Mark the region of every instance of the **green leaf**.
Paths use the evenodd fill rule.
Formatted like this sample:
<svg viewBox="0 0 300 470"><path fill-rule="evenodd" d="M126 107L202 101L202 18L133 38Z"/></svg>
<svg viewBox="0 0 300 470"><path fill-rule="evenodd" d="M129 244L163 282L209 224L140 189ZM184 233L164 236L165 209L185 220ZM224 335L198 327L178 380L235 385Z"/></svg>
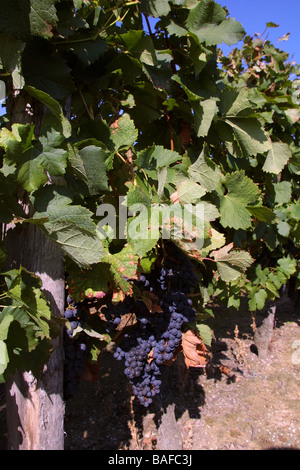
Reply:
<svg viewBox="0 0 300 470"><path fill-rule="evenodd" d="M128 114L123 114L111 127L111 139L113 142L116 150L123 148L127 148L133 146L138 136L138 132L133 122Z"/></svg>
<svg viewBox="0 0 300 470"><path fill-rule="evenodd" d="M0 332L6 330L5 334L6 338L3 342L0 339L0 345L2 342L2 352L6 353L6 364L0 364L0 369L2 369L2 374L0 371L0 382L6 382L16 371L21 369L31 371L37 378L42 371L44 364L48 362L51 350L53 350L53 346L48 338L44 337L37 325L30 317L26 308L19 305L12 305L4 308L0 315Z"/></svg>
<svg viewBox="0 0 300 470"><path fill-rule="evenodd" d="M58 19L56 15L56 9L54 5L57 2L54 0L30 0L30 4L31 4L29 17L31 30L31 35L37 35L48 38L53 36L52 27L56 25Z"/></svg>
<svg viewBox="0 0 300 470"><path fill-rule="evenodd" d="M296 272L296 266L297 268L296 260L290 257L282 257L284 258L280 258L277 263L278 265L278 270L280 271L288 278Z"/></svg>
<svg viewBox="0 0 300 470"><path fill-rule="evenodd" d="M77 264L68 262L67 269L68 275L67 277L68 291L73 300L78 302L82 300L86 297L94 297L99 298L100 294L108 291L109 282L112 280L112 277L108 263L99 263L91 266L87 269L82 270Z"/></svg>
<svg viewBox="0 0 300 470"><path fill-rule="evenodd" d="M14 320L14 316L10 314L6 315L5 315L3 319L0 318L0 382L2 382L1 377L6 369L8 365L9 361L9 357L6 342L5 342L7 338L10 325Z"/></svg>
<svg viewBox="0 0 300 470"><path fill-rule="evenodd" d="M200 42L205 42L208 46L220 44L224 42L229 45L235 44L241 39L242 39L245 33L242 25L231 17L227 19L225 10L218 4L211 0L202 0L196 7L190 10L186 23L186 26L190 32L195 34Z"/></svg>
<svg viewBox="0 0 300 470"><path fill-rule="evenodd" d="M37 89L32 86L26 85L25 88L27 92L38 100L42 102L54 115L58 120L61 125L64 137L69 138L72 132L72 128L70 123L64 115L63 110L60 104L53 98L48 94L43 91Z"/></svg>
<svg viewBox="0 0 300 470"><path fill-rule="evenodd" d="M84 267L96 263L102 259L104 253L101 240L97 238L95 225L91 220L92 213L83 207L79 206L70 206L62 210L61 208L59 212L52 212L49 216L49 222L45 223L45 228L48 234L55 242L61 246L65 253L69 255L77 264Z"/></svg>
<svg viewBox="0 0 300 470"><path fill-rule="evenodd" d="M128 279L134 279L137 277L138 263L138 256L134 252L131 246L127 245L119 252L115 254L108 254L106 261L109 263L110 269L114 277L114 281L117 287L121 289L126 294L132 293L132 287Z"/></svg>
<svg viewBox="0 0 300 470"><path fill-rule="evenodd" d="M158 64L158 60L157 62L156 52L154 48L153 42L150 36L145 35L145 32L141 30L132 30L128 32L120 35L122 42L124 42L129 52L141 62L147 65L153 66Z"/></svg>
<svg viewBox="0 0 300 470"><path fill-rule="evenodd" d="M275 28L279 27L279 24L277 24L273 22L267 22L266 25L268 27Z"/></svg>
<svg viewBox="0 0 300 470"><path fill-rule="evenodd" d="M269 139L261 124L258 119L251 117L240 117L242 118L234 117L225 119L225 122L230 125L234 133L235 137L242 149L244 155L255 155L259 153L263 153L267 151L271 148L271 144Z"/></svg>
<svg viewBox="0 0 300 470"><path fill-rule="evenodd" d="M220 204L221 224L225 227L230 227L236 229L248 229L251 225L251 219L249 211L247 210L247 206L256 202L259 195L259 191L258 189L251 179L246 176L244 171L242 170L227 175L225 184L228 190L227 194L220 197Z"/></svg>
<svg viewBox="0 0 300 470"><path fill-rule="evenodd" d="M192 105L196 107L195 101L197 102L206 97L207 95L207 90L203 88L201 88L199 82L197 81L193 81L193 80L186 77L180 77L180 76L176 74L171 77L173 81L177 82L183 89L189 99L189 100L193 102Z"/></svg>
<svg viewBox="0 0 300 470"><path fill-rule="evenodd" d="M242 251L232 250L233 244L231 243L218 250L211 252L211 256L213 256L217 264L218 272L222 280L227 282L236 280L250 267L254 260L248 252Z"/></svg>
<svg viewBox="0 0 300 470"><path fill-rule="evenodd" d="M216 164L208 157L206 157L205 150L204 148L197 160L189 167L188 172L191 177L194 181L198 183L209 191L216 189L220 182L222 174L220 170Z"/></svg>
<svg viewBox="0 0 300 470"><path fill-rule="evenodd" d="M271 148L271 144L270 140L258 118L256 118L249 99L251 95L249 91L244 89L240 90L229 90L224 91L221 95L221 100L220 107L224 121L231 127L231 131L219 122L219 132L221 132L221 137L225 140L225 144L230 152L236 157L256 155L258 153L263 153ZM235 138L234 140L231 134L232 130Z"/></svg>
<svg viewBox="0 0 300 470"><path fill-rule="evenodd" d="M247 90L243 89L239 90L233 89L225 89L221 94L221 99L220 106L222 114L229 118L234 117L249 117L253 112L252 106L249 100L251 93L253 89Z"/></svg>
<svg viewBox="0 0 300 470"><path fill-rule="evenodd" d="M44 224L43 229L49 237L63 249L63 251L81 267L87 267L101 261L105 254L102 241L98 238L96 225L92 219L92 214L89 210L82 206L70 205L70 198L60 195L51 200L51 187L49 193L49 203L45 211L46 198L44 204L40 203L43 208L43 212L36 212L33 219L38 219L46 217L48 221Z"/></svg>
<svg viewBox="0 0 300 470"><path fill-rule="evenodd" d="M207 325L202 323L203 324L196 324L197 331L199 335L203 341L206 345L211 346L211 341L212 343L213 336L211 328Z"/></svg>
<svg viewBox="0 0 300 470"><path fill-rule="evenodd" d="M215 115L217 111L217 105L215 99L207 99L193 105L194 115L195 119L194 121L195 125L195 129L198 137L205 137L208 133L212 122Z"/></svg>
<svg viewBox="0 0 300 470"><path fill-rule="evenodd" d="M280 173L291 158L292 157L292 153L288 145L284 143L272 143L272 148L268 153L264 164L262 169L266 172L276 174Z"/></svg>
<svg viewBox="0 0 300 470"><path fill-rule="evenodd" d="M4 127L0 131L0 147L4 148L6 153L5 158L6 163L17 163L20 159L20 155L28 150L32 145L32 140L34 137L34 126L30 124L22 125L23 124L14 123L10 130Z"/></svg>
<svg viewBox="0 0 300 470"><path fill-rule="evenodd" d="M105 40L99 37L94 40L90 41L84 41L84 36L82 36L82 42L79 43L80 37L77 38L78 42L70 45L66 48L69 50L73 50L78 57L83 66L86 67L92 64L98 60L100 56L104 54L107 49L107 44Z"/></svg>
<svg viewBox="0 0 300 470"><path fill-rule="evenodd" d="M66 169L67 163L67 150L60 148L56 148L61 144L63 140L62 135L53 129L52 128L51 132L48 131L46 136L40 136L40 142L43 148L37 159L40 165L52 176L59 176L64 174Z"/></svg>
<svg viewBox="0 0 300 470"><path fill-rule="evenodd" d="M225 236L224 235L213 228L211 228L210 233L210 244L204 248L209 252L213 250L216 250L224 246L226 242Z"/></svg>
<svg viewBox="0 0 300 470"><path fill-rule="evenodd" d="M179 202L183 204L194 203L200 199L206 193L206 189L197 183L189 179L185 179L179 186L177 191L178 195Z"/></svg>
<svg viewBox="0 0 300 470"><path fill-rule="evenodd" d="M23 51L26 44L20 40L15 38L9 34L0 34L0 63L6 72L12 73L18 66Z"/></svg>
<svg viewBox="0 0 300 470"><path fill-rule="evenodd" d="M19 269L9 271L5 273L5 281L8 287L7 296L11 298L15 302L14 305L19 306L26 311L27 315L37 324L43 336L49 338L50 330L49 321L51 317L51 313L50 308L43 295L41 289L41 281L39 277L28 271L25 268L21 267ZM14 316L16 317L17 310L14 310Z"/></svg>
<svg viewBox="0 0 300 470"><path fill-rule="evenodd" d="M136 209L136 214L132 217L128 219L127 230L127 237L134 254L139 255L137 256L142 257L147 253L156 245L160 235L161 207L157 205L148 206L141 207L140 203L138 203ZM133 205L130 210L134 210Z"/></svg>
<svg viewBox="0 0 300 470"><path fill-rule="evenodd" d="M291 227L290 226L287 222L283 221L279 221L277 224L277 229L279 234L284 237L288 237L289 236Z"/></svg>
<svg viewBox="0 0 300 470"><path fill-rule="evenodd" d="M161 146L154 146L150 148L139 152L138 157L135 163L141 168L147 168L156 169L169 166L173 163L180 161L182 158L180 154L174 151L166 149Z"/></svg>
<svg viewBox="0 0 300 470"><path fill-rule="evenodd" d="M250 293L249 298L249 307L250 311L261 310L262 310L265 304L265 302L268 297L268 295L265 289L255 287L255 289Z"/></svg>
<svg viewBox="0 0 300 470"><path fill-rule="evenodd" d="M259 220L260 221L267 223L272 223L276 217L275 213L270 209L266 207L257 205L258 206L246 206L248 211L252 214L252 216Z"/></svg>
<svg viewBox="0 0 300 470"><path fill-rule="evenodd" d="M47 176L42 165L42 163L34 152L30 151L26 154L28 159L23 163L18 171L17 178L18 183L22 185L24 189L30 192L34 191L47 182Z"/></svg>
<svg viewBox="0 0 300 470"><path fill-rule="evenodd" d="M70 169L75 176L86 183L88 183L88 181L86 171L83 162L82 158L80 157L79 150L74 146L70 143L68 141L67 145L68 151L68 162L70 166Z"/></svg>
<svg viewBox="0 0 300 470"><path fill-rule="evenodd" d="M274 190L275 192L275 203L280 204L289 203L291 200L291 195L292 187L290 182L286 181L282 181L277 183L273 183Z"/></svg>
<svg viewBox="0 0 300 470"><path fill-rule="evenodd" d="M187 34L187 30L181 26L178 25L171 20L170 24L169 24L166 29L170 35L174 35L180 38L181 37L185 36Z"/></svg>
<svg viewBox="0 0 300 470"><path fill-rule="evenodd" d="M83 165L84 169L84 174L86 177L90 195L96 195L102 193L108 189L108 180L106 170L106 166L105 162L109 154L105 149L93 145L82 148L78 153Z"/></svg>
<svg viewBox="0 0 300 470"><path fill-rule="evenodd" d="M170 7L168 2L164 0L141 0L141 7L142 11L148 15L153 16L156 18L163 16L167 16L170 11Z"/></svg>
<svg viewBox="0 0 300 470"><path fill-rule="evenodd" d="M151 187L137 176L134 184L132 183L129 184L129 189L127 193L127 207L129 208L134 205L136 208L139 204L147 206L150 206L152 201L151 192Z"/></svg>

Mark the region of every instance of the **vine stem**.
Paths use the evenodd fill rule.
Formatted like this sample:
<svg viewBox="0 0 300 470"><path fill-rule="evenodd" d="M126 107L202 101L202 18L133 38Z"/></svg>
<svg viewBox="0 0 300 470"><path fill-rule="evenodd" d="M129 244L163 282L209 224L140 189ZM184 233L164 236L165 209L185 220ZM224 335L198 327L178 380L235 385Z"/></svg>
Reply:
<svg viewBox="0 0 300 470"><path fill-rule="evenodd" d="M199 259L202 261L206 260L210 261L215 262L217 261L213 259L208 257L204 257Z"/></svg>
<svg viewBox="0 0 300 470"><path fill-rule="evenodd" d="M82 100L85 108L88 114L90 119L93 120L94 120L94 116L92 111L91 113L91 111L88 107L81 90L80 86L78 86L78 90Z"/></svg>
<svg viewBox="0 0 300 470"><path fill-rule="evenodd" d="M143 14L145 18L145 22L146 21L150 37L151 37L153 42L154 37L151 27L148 16L144 13Z"/></svg>

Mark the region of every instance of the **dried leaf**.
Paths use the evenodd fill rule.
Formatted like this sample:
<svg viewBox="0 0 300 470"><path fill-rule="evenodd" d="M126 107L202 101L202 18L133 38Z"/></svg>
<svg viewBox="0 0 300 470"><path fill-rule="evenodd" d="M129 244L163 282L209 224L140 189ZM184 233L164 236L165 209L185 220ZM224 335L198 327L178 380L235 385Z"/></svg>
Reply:
<svg viewBox="0 0 300 470"><path fill-rule="evenodd" d="M198 334L195 330L189 330L183 334L182 341L183 355L184 353L185 363L187 367L194 367L203 368L207 365L209 358L209 351L202 340Z"/></svg>
<svg viewBox="0 0 300 470"><path fill-rule="evenodd" d="M142 293L142 299L145 304L147 307L150 313L162 313L163 311L160 305L159 306L159 301L158 297L154 294L146 291Z"/></svg>

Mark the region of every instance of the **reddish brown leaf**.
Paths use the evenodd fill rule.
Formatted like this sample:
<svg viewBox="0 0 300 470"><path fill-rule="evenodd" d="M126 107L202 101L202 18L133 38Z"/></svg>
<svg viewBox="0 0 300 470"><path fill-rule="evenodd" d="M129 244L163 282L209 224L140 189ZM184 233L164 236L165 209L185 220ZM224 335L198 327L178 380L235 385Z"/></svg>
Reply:
<svg viewBox="0 0 300 470"><path fill-rule="evenodd" d="M170 198L174 204L180 203L179 202L179 194L178 190L173 193L172 194L170 197Z"/></svg>
<svg viewBox="0 0 300 470"><path fill-rule="evenodd" d="M197 367L201 368L206 367L209 359L209 352L203 341L195 330L189 330L183 334L182 341L182 346L183 352L185 359L185 363L187 367Z"/></svg>
<svg viewBox="0 0 300 470"><path fill-rule="evenodd" d="M153 313L162 313L163 311L159 304L159 299L153 293L145 291L145 292L142 293L142 299L145 304L150 312Z"/></svg>

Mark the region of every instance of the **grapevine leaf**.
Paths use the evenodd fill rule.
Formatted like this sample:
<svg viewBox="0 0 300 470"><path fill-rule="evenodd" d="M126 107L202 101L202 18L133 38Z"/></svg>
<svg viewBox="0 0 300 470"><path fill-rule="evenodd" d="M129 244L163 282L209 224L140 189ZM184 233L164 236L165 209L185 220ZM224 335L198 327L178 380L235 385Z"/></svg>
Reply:
<svg viewBox="0 0 300 470"><path fill-rule="evenodd" d="M145 35L144 31L140 30L133 30L123 34L119 36L125 44L129 52L134 56L141 62L148 65L152 66L157 65L157 60L156 53L151 37Z"/></svg>
<svg viewBox="0 0 300 470"><path fill-rule="evenodd" d="M8 128L2 128L0 132L0 147L4 148L6 153L5 158L6 163L10 164L15 162L16 164L20 159L20 154L25 152L31 147L34 134L34 126L29 124L25 125L14 123L12 126L11 132Z"/></svg>
<svg viewBox="0 0 300 470"><path fill-rule="evenodd" d="M212 332L211 328L207 325L202 323L200 324L197 323L196 327L197 329L197 331L204 344L208 346L211 346L212 338Z"/></svg>
<svg viewBox="0 0 300 470"><path fill-rule="evenodd" d="M18 66L19 61L22 53L25 46L25 43L20 40L15 38L9 34L0 34L0 62L4 68L7 72L12 73Z"/></svg>
<svg viewBox="0 0 300 470"><path fill-rule="evenodd" d="M236 280L245 272L248 267L250 267L254 260L248 252L242 251L232 250L233 244L231 243L218 250L211 252L211 256L213 256L217 264L218 272L222 280L227 282Z"/></svg>
<svg viewBox="0 0 300 470"><path fill-rule="evenodd" d="M100 194L108 189L108 183L106 171L106 166L105 162L109 154L106 149L92 145L85 147L78 152L80 160L81 160L84 168L84 176L86 176L89 190L91 196L95 195Z"/></svg>
<svg viewBox="0 0 300 470"><path fill-rule="evenodd" d="M244 89L240 90L229 89L225 89L221 95L221 101L220 106L222 114L228 117L248 117L253 114L253 110L249 98L250 92Z"/></svg>
<svg viewBox="0 0 300 470"><path fill-rule="evenodd" d="M190 10L186 23L186 26L191 32L195 34L200 42L206 42L207 45L216 45L224 42L229 45L237 43L244 35L244 30L241 24L232 18L226 19L226 12L220 5L211 0L203 0L194 8Z"/></svg>
<svg viewBox="0 0 300 470"><path fill-rule="evenodd" d="M138 135L138 131L135 127L134 123L130 118L128 114L124 114L111 125L111 139L113 142L116 150L125 147L130 147L134 144L137 139Z"/></svg>
<svg viewBox="0 0 300 470"><path fill-rule="evenodd" d="M292 153L288 145L283 143L272 143L272 147L268 153L264 164L262 170L269 173L279 174L291 158L292 157Z"/></svg>
<svg viewBox="0 0 300 470"><path fill-rule="evenodd" d="M272 223L276 217L276 215L272 210L268 208L263 206L258 205L256 206L246 206L248 211L252 214L252 216L259 220L260 221L267 223Z"/></svg>
<svg viewBox="0 0 300 470"><path fill-rule="evenodd" d="M205 156L205 152L204 148L197 160L190 166L188 171L191 178L209 191L213 191L219 184L222 175L220 170L214 162L210 159Z"/></svg>
<svg viewBox="0 0 300 470"><path fill-rule="evenodd" d="M170 166L171 164L181 160L181 156L176 152L171 150L166 149L160 146L155 146L151 155L151 156L156 162L156 166L157 168L161 168L166 166Z"/></svg>
<svg viewBox="0 0 300 470"><path fill-rule="evenodd" d="M8 361L5 365L0 364L0 368L2 368L2 375L0 372L0 382L7 381L17 370L24 369L30 371L38 378L45 364L49 359L50 353L53 348L50 340L43 335L35 322L33 322L28 313L27 309L19 305L12 305L4 308L0 315L0 332L4 325L9 326L5 334L6 337L2 344L2 350L6 349ZM6 347L3 346L4 342Z"/></svg>
<svg viewBox="0 0 300 470"><path fill-rule="evenodd" d="M296 272L296 260L290 257L284 257L280 259L279 259L277 263L278 265L278 269L288 278Z"/></svg>
<svg viewBox="0 0 300 470"><path fill-rule="evenodd" d="M163 16L167 16L170 11L170 8L169 3L164 0L141 0L141 7L142 11L148 15L153 16L156 18Z"/></svg>
<svg viewBox="0 0 300 470"><path fill-rule="evenodd" d="M158 205L153 205L148 207L147 206L137 208L138 214L128 219L127 230L127 237L134 253L140 257L142 257L154 247L160 237L160 232L161 209Z"/></svg>
<svg viewBox="0 0 300 470"><path fill-rule="evenodd" d="M266 298L267 300L268 295L265 289L255 287L251 293L249 295L249 307L250 311L261 310L262 310L265 304Z"/></svg>
<svg viewBox="0 0 300 470"><path fill-rule="evenodd" d="M107 254L106 261L109 263L111 272L112 272L116 286L121 289L124 294L132 294L132 287L129 281L131 279L136 279L138 275L138 256L135 254L130 245L126 245L119 253L113 254Z"/></svg>
<svg viewBox="0 0 300 470"><path fill-rule="evenodd" d="M9 360L8 352L6 343L5 342L7 338L10 325L14 320L13 314L9 314L5 315L1 314L2 320L0 317L0 382L2 382L1 377L5 370L6 370Z"/></svg>
<svg viewBox="0 0 300 470"><path fill-rule="evenodd" d="M213 119L216 113L217 109L217 105L215 99L207 99L193 105L193 109L195 114L195 129L198 137L205 137L208 133Z"/></svg>
<svg viewBox="0 0 300 470"><path fill-rule="evenodd" d="M64 175L67 164L67 151L61 148L57 148L61 143L61 135L57 132L52 129L52 132L47 132L47 136L40 136L40 142L42 145L42 150L37 159L40 165L52 176Z"/></svg>
<svg viewBox="0 0 300 470"><path fill-rule="evenodd" d="M189 330L183 334L182 341L182 346L184 357L185 363L188 368L191 367L203 368L206 367L209 357L209 353L207 348L204 342L200 337L197 331Z"/></svg>
<svg viewBox="0 0 300 470"><path fill-rule="evenodd" d="M223 234L219 232L213 228L211 228L210 231L210 245L206 247L206 249L208 252L214 250L216 250L220 248L225 245L226 241L224 234Z"/></svg>
<svg viewBox="0 0 300 470"><path fill-rule="evenodd" d="M281 181L277 183L273 183L273 185L275 192L275 203L280 204L289 203L291 199L291 193L292 189L291 184L289 181Z"/></svg>
<svg viewBox="0 0 300 470"><path fill-rule="evenodd" d="M27 159L21 166L18 171L17 177L17 181L22 185L24 189L30 192L34 191L47 182L47 176L45 172L41 162L34 152L30 151L26 153Z"/></svg>
<svg viewBox="0 0 300 470"><path fill-rule="evenodd" d="M81 267L87 267L101 261L104 255L104 250L102 242L97 235L97 228L91 217L92 213L83 206L69 205L70 201L69 197L59 196L49 202L47 210L43 212L36 212L34 219L46 217L49 220L44 224L43 229L49 237L63 249L63 251Z"/></svg>
<svg viewBox="0 0 300 470"><path fill-rule="evenodd" d="M143 181L137 176L134 184L128 183L129 189L127 193L127 199L126 197L127 206L130 210L131 205L136 207L140 204L147 206L151 204L152 199L151 198L151 189L147 183Z"/></svg>
<svg viewBox="0 0 300 470"><path fill-rule="evenodd" d="M84 41L84 35L82 41L71 45L70 50L73 50L80 60L84 67L88 66L92 64L99 59L100 56L103 55L107 48L107 44L105 40L99 37L92 41ZM80 38L78 36L78 41Z"/></svg>
<svg viewBox="0 0 300 470"><path fill-rule="evenodd" d="M226 185L228 192L220 197L221 201L220 206L221 222L224 227L229 227L237 229L247 229L251 224L251 219L249 211L247 210L247 206L256 202L258 198L259 193L258 189L251 179L246 176L244 171L238 171L226 176Z"/></svg>
<svg viewBox="0 0 300 470"><path fill-rule="evenodd" d="M8 291L7 295L12 299L26 311L28 316L32 318L36 323L45 337L49 337L50 330L49 323L51 316L50 308L43 295L40 289L41 285L41 279L21 267L17 270L12 270L5 273L5 280L8 287Z"/></svg>
<svg viewBox="0 0 300 470"><path fill-rule="evenodd" d="M232 127L234 134L242 150L245 155L255 155L258 153L263 153L269 150L271 146L269 139L266 133L263 129L258 119L251 117L247 118L241 117L231 117L233 118L228 118L224 121Z"/></svg>
<svg viewBox="0 0 300 470"><path fill-rule="evenodd" d="M68 291L70 295L77 303L86 297L91 298L91 297L100 298L108 291L109 283L112 279L108 264L104 263L99 263L83 270L75 263L69 263L68 266L68 278L67 276Z"/></svg>
<svg viewBox="0 0 300 470"><path fill-rule="evenodd" d="M37 89L32 86L26 85L25 88L27 92L41 102L51 111L61 124L62 130L63 135L67 138L71 136L72 131L70 122L68 120L64 115L63 110L60 104L53 98L48 94L43 91Z"/></svg>
<svg viewBox="0 0 300 470"><path fill-rule="evenodd" d="M177 191L179 203L180 201L182 204L189 203L193 203L200 199L206 193L206 189L197 183L189 179L184 180L179 186Z"/></svg>
<svg viewBox="0 0 300 470"><path fill-rule="evenodd" d="M52 27L55 26L58 19L56 13L56 9L54 5L56 0L30 0L30 4L31 4L29 17L32 35L39 35L43 37L50 37L53 35L52 31Z"/></svg>

